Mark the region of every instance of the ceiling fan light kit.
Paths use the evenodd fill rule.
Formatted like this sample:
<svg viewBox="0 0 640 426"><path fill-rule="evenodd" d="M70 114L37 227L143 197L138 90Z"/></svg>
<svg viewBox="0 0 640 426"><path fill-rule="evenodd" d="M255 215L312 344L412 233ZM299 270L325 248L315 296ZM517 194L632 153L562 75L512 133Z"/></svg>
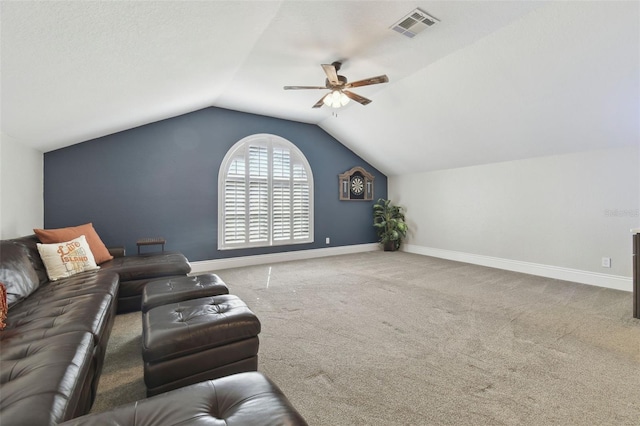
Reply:
<svg viewBox="0 0 640 426"><path fill-rule="evenodd" d="M325 105L334 108L339 108L346 105L351 99L363 105L366 105L372 102L371 100L345 89L376 84L385 83L389 81L388 77L384 75L379 76L357 81L349 84L345 76L336 74L340 69L342 64L338 61L331 64L322 64L322 67L327 77L325 81L325 86L284 86L285 90L323 89L329 89L331 92L323 96L312 108L319 108Z"/></svg>
<svg viewBox="0 0 640 426"><path fill-rule="evenodd" d="M323 97L323 103L328 106L334 108L339 108L346 105L350 100L350 98L346 94L339 90L335 90Z"/></svg>

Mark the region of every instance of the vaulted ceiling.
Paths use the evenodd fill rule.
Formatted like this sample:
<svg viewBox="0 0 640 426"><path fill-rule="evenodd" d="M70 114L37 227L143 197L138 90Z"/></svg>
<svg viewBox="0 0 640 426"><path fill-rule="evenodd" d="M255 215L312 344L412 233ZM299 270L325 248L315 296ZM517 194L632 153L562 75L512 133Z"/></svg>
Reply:
<svg viewBox="0 0 640 426"><path fill-rule="evenodd" d="M638 1L549 2L531 1L285 1L1 2L1 133L44 152L210 106L215 106L317 124L380 170L393 175L635 144L639 143L640 10ZM325 91L283 91L284 85L323 85L325 77L320 64L343 60L342 74L352 81L386 73L391 82L352 90L374 101L366 107L353 102L338 110L311 107ZM389 27L417 6L441 21L410 40Z"/></svg>

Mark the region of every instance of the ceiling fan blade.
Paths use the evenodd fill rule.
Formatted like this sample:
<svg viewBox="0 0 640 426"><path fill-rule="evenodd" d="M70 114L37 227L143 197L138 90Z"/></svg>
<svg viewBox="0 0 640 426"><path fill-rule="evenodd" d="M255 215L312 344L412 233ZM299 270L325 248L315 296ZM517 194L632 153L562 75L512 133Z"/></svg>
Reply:
<svg viewBox="0 0 640 426"><path fill-rule="evenodd" d="M359 87L369 85L384 83L385 83L389 81L388 77L385 75L382 75L378 76L349 83L344 88Z"/></svg>
<svg viewBox="0 0 640 426"><path fill-rule="evenodd" d="M363 105L366 105L372 102L371 100L362 96L356 94L352 92L343 89L343 93L351 99Z"/></svg>
<svg viewBox="0 0 640 426"><path fill-rule="evenodd" d="M324 99L332 93L330 92L321 98L312 108L319 108L323 106L324 104Z"/></svg>
<svg viewBox="0 0 640 426"><path fill-rule="evenodd" d="M292 90L311 89L327 89L327 87L319 86L284 86L284 90Z"/></svg>
<svg viewBox="0 0 640 426"><path fill-rule="evenodd" d="M340 82L337 75L337 71L334 65L332 64L322 64L322 67L330 83L335 85L340 84Z"/></svg>

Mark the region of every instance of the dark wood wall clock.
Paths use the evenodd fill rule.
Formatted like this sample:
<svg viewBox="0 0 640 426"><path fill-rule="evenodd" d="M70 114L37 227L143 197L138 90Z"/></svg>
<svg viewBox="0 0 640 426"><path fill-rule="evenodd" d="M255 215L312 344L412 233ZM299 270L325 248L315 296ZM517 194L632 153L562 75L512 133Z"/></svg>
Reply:
<svg viewBox="0 0 640 426"><path fill-rule="evenodd" d="M374 186L374 176L361 167L357 166L339 175L339 188L340 200L373 200Z"/></svg>

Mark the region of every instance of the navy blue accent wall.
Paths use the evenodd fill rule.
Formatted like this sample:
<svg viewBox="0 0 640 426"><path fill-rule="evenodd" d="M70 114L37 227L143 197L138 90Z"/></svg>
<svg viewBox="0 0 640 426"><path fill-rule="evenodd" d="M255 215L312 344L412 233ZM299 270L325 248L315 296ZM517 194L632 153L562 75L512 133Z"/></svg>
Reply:
<svg viewBox="0 0 640 426"><path fill-rule="evenodd" d="M355 166L363 167L375 176L375 199L387 197L387 177L382 174L317 126L212 107L53 151L44 154L44 180L45 228L58 228L91 222L107 246L124 246L129 254L137 253L136 240L145 237L164 236L167 241L166 249L181 251L192 261L376 242L376 236L372 224L372 201L339 201L338 175ZM218 172L222 161L229 148L243 138L256 133L269 133L283 137L297 146L309 161L314 177L315 243L262 248L221 251L217 249ZM325 245L325 237L330 237L331 245ZM156 249L148 246L145 251Z"/></svg>

